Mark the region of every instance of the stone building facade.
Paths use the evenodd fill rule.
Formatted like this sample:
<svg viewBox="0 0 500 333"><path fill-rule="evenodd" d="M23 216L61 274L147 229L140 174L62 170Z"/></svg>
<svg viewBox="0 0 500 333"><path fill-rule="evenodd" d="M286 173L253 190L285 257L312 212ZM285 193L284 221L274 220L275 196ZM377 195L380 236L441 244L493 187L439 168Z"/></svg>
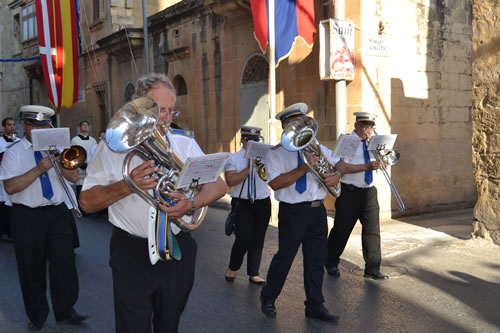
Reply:
<svg viewBox="0 0 500 333"><path fill-rule="evenodd" d="M479 197L474 209L473 234L490 239L500 246L500 133L499 129L500 119L500 23L498 19L500 15L500 2L493 0L475 0L473 7L473 42L474 54L472 75L473 79L473 110L472 114L473 136L473 156L474 174L477 184Z"/></svg>
<svg viewBox="0 0 500 333"><path fill-rule="evenodd" d="M353 112L367 110L379 113L377 131L381 134L398 133L396 148L403 154L400 162L389 171L410 215L470 207L478 200L472 168L472 127L471 122L472 100L472 0L355 0L346 2L346 17L355 23L355 79L347 83L347 132L353 130ZM151 71L166 73L178 90L178 105L182 112L179 123L182 127L194 130L196 138L206 153L238 150L240 123L264 127L268 137L269 126L274 126L279 136L280 122L268 121L270 112L267 91L267 55L262 54L255 40L249 0L186 0L169 2L148 1L148 36ZM108 120L133 94L132 82L145 72L145 58L140 1L134 0L79 1L84 53L80 59L80 102L70 111L60 113L60 124L75 129L82 117L94 124L94 134L106 126ZM299 41L287 60L282 61L277 69L277 109L301 101L309 105L320 124L318 140L333 149L337 137L335 119L335 82L319 79L319 42L317 36L312 50ZM377 181L382 218L399 216L397 205L385 180L380 176ZM321 20L333 17L335 1L315 1L316 27ZM368 47L373 36L381 37L391 48L384 56L368 53ZM329 198L328 207L333 208L333 201Z"/></svg>

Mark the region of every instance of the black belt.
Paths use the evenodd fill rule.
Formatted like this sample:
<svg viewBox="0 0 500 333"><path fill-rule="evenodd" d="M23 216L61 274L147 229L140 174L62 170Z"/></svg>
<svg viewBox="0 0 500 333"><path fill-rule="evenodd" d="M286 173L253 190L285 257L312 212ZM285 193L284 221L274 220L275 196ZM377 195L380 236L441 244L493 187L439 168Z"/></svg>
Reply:
<svg viewBox="0 0 500 333"><path fill-rule="evenodd" d="M341 183L341 190L344 190L352 192L362 192L370 190L373 187L363 187L363 188L355 186L351 184L349 184Z"/></svg>
<svg viewBox="0 0 500 333"><path fill-rule="evenodd" d="M113 232L115 232L121 235L134 239L139 240L146 241L149 239L138 236L131 234L128 232L118 227L114 226L113 227ZM186 232L180 231L179 233L175 235L176 239L178 240L183 238L188 235Z"/></svg>
<svg viewBox="0 0 500 333"><path fill-rule="evenodd" d="M302 207L315 208L319 207L323 205L323 200L317 200L313 201L308 201L297 203L292 204L284 202L279 202L282 204L290 206L297 206Z"/></svg>

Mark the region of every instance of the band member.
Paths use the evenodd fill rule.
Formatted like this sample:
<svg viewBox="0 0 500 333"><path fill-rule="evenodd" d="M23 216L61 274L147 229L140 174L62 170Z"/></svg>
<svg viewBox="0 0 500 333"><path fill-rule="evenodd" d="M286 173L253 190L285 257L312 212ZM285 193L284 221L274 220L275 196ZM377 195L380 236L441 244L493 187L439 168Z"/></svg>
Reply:
<svg viewBox="0 0 500 333"><path fill-rule="evenodd" d="M126 154L112 152L106 144L100 144L88 168L80 198L80 205L87 212L96 212L108 206L109 221L114 225L110 243L110 264L112 271L115 311L115 326L117 332L177 332L180 318L188 299L194 281L195 263L197 247L195 240L187 233L183 232L172 223L172 227L183 257L179 260L161 261L151 265L148 252L148 227L149 205L129 188L123 177L122 166ZM204 155L194 138L163 131L179 113L175 108L176 95L175 88L164 74L149 74L136 80L136 95L153 98L160 106L160 115L157 128L160 133L167 136L175 154L184 162L189 156ZM220 176L216 182L204 184L193 200L180 200L172 207L160 206L161 210L166 212L171 220L181 218L189 212L214 202L225 194L226 185ZM135 154L130 163L130 179L144 190L150 190L156 187L157 177L153 175L157 168L152 160L144 161ZM171 193L171 198L184 199L185 195L178 193Z"/></svg>
<svg viewBox="0 0 500 333"><path fill-rule="evenodd" d="M4 182L0 181L0 240L4 234L5 236L6 234L7 240L12 241L12 235L10 229L10 215L11 207L7 204L6 206L5 202L8 201L8 197L3 188L3 183ZM15 132L16 128L14 119L10 117L7 117L2 120L3 133L0 137L0 164L3 157L4 152L16 141L20 140Z"/></svg>
<svg viewBox="0 0 500 333"><path fill-rule="evenodd" d="M46 294L47 261L49 264L49 277L52 305L56 321L78 324L86 320L89 316L80 314L73 309L78 297L79 287L73 247L75 235L72 227L73 219L71 202L61 184L62 179L58 179L57 175L49 158L40 152L34 152L32 144L32 130L50 127L50 117L55 113L52 109L42 106L29 105L21 107L24 116L23 129L26 136L5 152L0 168L0 179L3 179L5 189L12 203L11 223L20 283L26 312L30 321L29 330L36 331L42 329L49 313ZM75 183L78 176L76 170L60 169L64 178ZM69 192L70 184L66 182Z"/></svg>
<svg viewBox="0 0 500 333"><path fill-rule="evenodd" d="M91 147L98 143L96 141L92 136L89 135L89 123L85 120L80 122L79 129L79 134L71 139L71 145L78 145L84 148L87 154L87 158L85 162L78 168L78 172L79 178L76 184L76 196L78 200L80 194L83 182L86 175L86 170L88 163L90 160L90 151Z"/></svg>
<svg viewBox="0 0 500 333"><path fill-rule="evenodd" d="M365 263L364 277L376 280L384 280L389 278L380 272L381 256L379 215L379 206L377 196L377 190L373 183L373 171L381 168L382 164L375 159L367 149L368 142L373 133L376 115L368 112L355 112L356 119L354 131L349 135L359 137L363 144L359 146L352 160L339 161L335 167L342 172L341 194L335 203L336 210L334 226L330 233L328 240L328 256L326 266L328 274L334 277L339 277L338 264L354 226L359 218L362 225L362 246Z"/></svg>
<svg viewBox="0 0 500 333"><path fill-rule="evenodd" d="M267 282L261 292L261 310L268 317L276 317L275 300L279 295L286 280L289 271L300 245L302 244L304 272L304 282L306 294L305 309L306 317L333 323L337 322L338 316L330 314L324 305L322 290L324 267L326 260L326 250L328 228L326 210L323 204L327 191L324 186L320 186L313 174L308 169L299 156L298 152L289 151L280 146L271 150L266 157L266 169L268 183L275 192L275 197L279 202L279 244L278 251L273 258L267 276ZM288 107L275 116L284 128L293 120L304 116L309 109L305 103L298 103ZM341 176L337 173L326 174L325 185L332 186L338 183ZM332 153L328 148L321 146L323 154L330 160ZM307 157L311 165L318 163L310 153Z"/></svg>
<svg viewBox="0 0 500 333"><path fill-rule="evenodd" d="M270 193L265 181L258 176L258 168L256 162L244 157L249 141L260 141L260 128L249 126L241 126L241 139L242 149L231 156L225 167L225 178L228 185L232 187L231 195L232 199L231 204L234 210L236 207L235 241L232 247L229 266L225 276L226 281L233 282L237 272L242 265L245 254L247 254L247 273L249 277L249 282L254 284L263 285L266 281L259 276L259 271L266 231L268 226L271 213ZM251 163L255 164L251 168Z"/></svg>

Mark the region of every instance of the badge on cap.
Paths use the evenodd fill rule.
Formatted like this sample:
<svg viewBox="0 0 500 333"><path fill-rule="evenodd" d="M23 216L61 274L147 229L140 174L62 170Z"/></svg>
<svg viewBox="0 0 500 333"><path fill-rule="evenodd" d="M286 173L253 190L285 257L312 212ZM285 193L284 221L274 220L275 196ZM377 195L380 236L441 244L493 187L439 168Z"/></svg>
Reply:
<svg viewBox="0 0 500 333"><path fill-rule="evenodd" d="M247 125L239 127L241 128L241 135L249 138L255 140L260 140L260 133L262 130L262 128L251 126L245 126Z"/></svg>

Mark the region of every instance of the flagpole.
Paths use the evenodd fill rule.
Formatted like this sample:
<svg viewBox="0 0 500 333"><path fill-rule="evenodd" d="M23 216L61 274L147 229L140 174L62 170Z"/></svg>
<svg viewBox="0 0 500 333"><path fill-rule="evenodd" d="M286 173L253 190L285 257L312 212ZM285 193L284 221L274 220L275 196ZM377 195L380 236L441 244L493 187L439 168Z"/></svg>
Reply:
<svg viewBox="0 0 500 333"><path fill-rule="evenodd" d="M275 57L275 0L268 0L269 11L269 20L268 24L269 30L269 94L270 115L269 124L270 129L269 133L270 139L270 144L275 145L278 143L276 131L276 121L275 117L276 113L276 80ZM271 225L278 226L278 203L273 194L271 197L272 206L271 213Z"/></svg>
<svg viewBox="0 0 500 333"><path fill-rule="evenodd" d="M270 139L270 144L274 145L277 144L276 131L276 122L275 118L276 112L276 81L275 58L275 0L268 0L269 10L269 75L269 82L270 116L269 123L270 129L269 133Z"/></svg>

